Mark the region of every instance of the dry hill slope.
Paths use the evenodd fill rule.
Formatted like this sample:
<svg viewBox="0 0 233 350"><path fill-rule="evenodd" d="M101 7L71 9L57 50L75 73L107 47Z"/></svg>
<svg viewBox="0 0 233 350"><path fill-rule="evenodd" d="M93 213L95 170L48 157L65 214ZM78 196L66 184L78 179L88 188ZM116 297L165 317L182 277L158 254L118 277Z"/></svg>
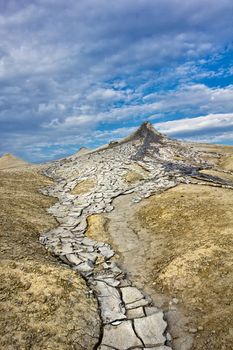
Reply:
<svg viewBox="0 0 233 350"><path fill-rule="evenodd" d="M41 187L51 185L52 181L46 177L39 174L34 167L23 167L22 162L20 167L12 168L5 170L0 170L0 251L1 255L0 274L0 349L4 350L21 349L73 349L82 350L91 349L99 339L99 319L96 302L93 298L88 296L88 289L83 279L69 269L64 267L39 244L39 235L43 232L57 226L56 220L46 212L47 208L57 202L54 198L47 197L38 192Z"/></svg>
<svg viewBox="0 0 233 350"><path fill-rule="evenodd" d="M75 155L49 165L45 173L54 179L55 184L46 189L43 193L57 196L60 201L49 210L60 223L59 227L42 235L41 242L54 254L82 275L86 280L98 299L102 322L102 334L99 340L98 349L123 349L155 347L160 350L171 347L178 350L197 349L224 349L231 346L232 337L226 327L230 325L231 315L229 303L230 293L221 282L222 274L227 275L225 282L231 281L231 273L224 265L220 266L227 256L226 267L229 263L229 240L232 233L231 206L233 183L232 173L229 167L232 155L231 150L219 147L214 150L207 146L190 144L171 139L155 131L150 123L144 123L134 134L124 139L83 155ZM213 324L216 314L211 311L215 304L217 314L221 310L226 323L221 327L217 327L217 322ZM179 302L183 306L176 306L168 303L173 297L175 303ZM221 292L225 294L226 300L219 305ZM212 217L217 223L211 233ZM208 294L211 283L214 283L212 295ZM172 335L172 341L167 331L167 325ZM178 286L175 282L176 277L180 278ZM209 286L204 284L209 277ZM108 244L103 242L111 243L115 251ZM153 296L152 301L147 293ZM166 293L161 297L160 292Z"/></svg>
<svg viewBox="0 0 233 350"><path fill-rule="evenodd" d="M157 132L150 123L144 123L137 131L128 137L95 150L78 152L72 156L38 167L28 166L0 171L1 211L0 217L2 262L0 270L2 283L0 306L2 310L0 348L63 349L127 350L131 349L184 350L227 350L233 347L231 326L232 322L232 254L230 242L233 230L233 147L187 143L171 139ZM42 169L54 182L38 174L38 169ZM56 198L48 198L37 192L38 187L45 187L42 193ZM49 254L38 244L39 232L41 243L45 245ZM98 301L101 323L100 327L96 301Z"/></svg>
<svg viewBox="0 0 233 350"><path fill-rule="evenodd" d="M12 168L16 168L21 167L28 165L29 165L27 162L9 153L6 154L5 154L1 157L0 158L0 170Z"/></svg>

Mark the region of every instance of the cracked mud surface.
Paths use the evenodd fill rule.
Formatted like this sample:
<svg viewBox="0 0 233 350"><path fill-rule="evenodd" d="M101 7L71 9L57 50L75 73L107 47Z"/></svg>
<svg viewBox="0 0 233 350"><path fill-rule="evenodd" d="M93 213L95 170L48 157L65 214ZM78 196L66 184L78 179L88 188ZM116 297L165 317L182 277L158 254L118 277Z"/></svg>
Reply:
<svg viewBox="0 0 233 350"><path fill-rule="evenodd" d="M211 349L212 343L201 335L201 344L195 340L209 328L190 323L189 311L197 315L192 303L189 299L188 286L184 282L184 294L180 292L173 277L181 274L182 281L190 275L189 270L184 268L185 264L190 267L193 259L187 254L187 250L199 249L196 257L201 257L211 251L212 246L199 247L200 239L193 243L193 236L189 233L194 222L195 210L191 205L195 202L201 206L196 197L178 205L177 193L166 201L167 196L183 187L218 191L222 190L232 193L233 185L229 168L229 158L232 154L227 154L228 169L217 172L222 153L196 148L192 145L173 140L155 131L149 123L144 123L134 134L127 138L94 151L81 152L61 160L44 165L45 174L54 179L54 183L41 190L42 193L57 198L57 202L47 210L57 219L58 227L50 229L45 227L40 239L50 253L45 258L53 260L50 254L57 256L60 262L55 265L59 269L59 277L55 274L51 281L52 299L45 297L45 302L51 301L51 307L48 311L48 317L60 312L62 316L51 321L55 324L60 319L59 326L67 324L68 333L57 338L56 334L40 328L37 333L42 335L39 340L33 338L28 346L37 349L37 342L48 341L47 348L52 347L51 342L55 342L55 348L109 350L151 349L164 350ZM72 289L63 304L64 289L61 290L60 270L71 274L68 282L65 276L65 290ZM173 271L168 269L174 260L182 258L185 246L186 260ZM174 230L178 227L182 232L177 238L169 236L175 221ZM183 224L187 221L188 215L181 221L183 210L190 211L190 226ZM96 310L96 299L98 303L101 320L101 330ZM33 280L30 268L25 281ZM230 345L230 339L226 337L222 346ZM69 305L69 322L65 310L65 306ZM24 289L30 291L31 285L25 283ZM160 203L162 203L165 215L161 215ZM160 221L161 227L156 223L165 218L169 224ZM205 222L198 226L200 232L204 228ZM56 308L57 291L60 309ZM221 202L218 217L225 202ZM85 284L80 275L84 278L89 288ZM174 244L178 240L183 245ZM49 284L45 275L45 285ZM186 306L187 299L191 309ZM20 303L26 303L22 297ZM42 305L38 310L44 310ZM184 269L187 273L182 275Z"/></svg>
<svg viewBox="0 0 233 350"><path fill-rule="evenodd" d="M133 275L130 270L132 264L127 263L123 269L116 262L115 252L108 243L92 239L98 235L92 231L106 225L97 215L103 212L112 212L114 205L123 194L126 205L131 202L138 203L144 198L148 198L154 193L160 193L180 184L189 184L215 186L232 190L233 183L228 179L199 171L213 167L215 163L207 162L203 157L203 153L186 144L171 140L156 132L149 124L145 123L136 133L120 142L81 156L77 154L66 159L52 163L45 172L55 180L55 184L43 190L45 194L58 197L59 202L49 210L57 219L60 224L58 228L45 233L41 237L41 241L48 249L85 278L98 300L102 322L103 331L98 344L98 350L111 349L144 349L148 348L169 349L172 344L172 339L167 332L167 323L164 318L166 310L159 309L146 292L146 288L142 289L136 285L137 278L131 279ZM142 255L137 254L136 247L139 237L136 229L130 229L124 237L124 249L120 250L120 244L116 239L117 252L123 255L133 251L136 259L137 275L146 275L145 267ZM115 234L121 236L125 230L126 214L118 211ZM73 191L85 183L94 178L93 185L80 194ZM182 339L182 350L190 348L191 336ZM207 152L204 156L210 159L212 155ZM197 332L190 328L190 333ZM135 175L135 166L138 170ZM144 247L146 242L141 242ZM174 336L174 347L176 341ZM126 271L130 272L127 276Z"/></svg>
<svg viewBox="0 0 233 350"><path fill-rule="evenodd" d="M110 236L119 253L121 266L128 271L130 278L139 287L151 295L156 305L161 307L165 310L169 325L169 330L173 338L173 347L178 350L189 349L227 349L233 347L233 340L231 328L233 321L232 314L233 310L231 302L233 296L232 285L233 276L232 272L233 256L231 245L233 225L233 193L226 189L193 185L180 185L163 193L155 195L138 203L133 203L129 205L124 197L118 197L114 202L115 210L104 216L107 223L105 230ZM179 300L178 304L171 302L174 298ZM192 334L188 331L196 329L196 333Z"/></svg>
<svg viewBox="0 0 233 350"><path fill-rule="evenodd" d="M39 188L51 184L50 180L28 167L27 169L15 169L0 172L0 249L1 253L0 274L0 349L8 350L13 349L91 349L97 342L99 335L99 319L97 311L97 305L95 299L87 296L88 289L80 276L58 263L57 259L51 256L39 243L39 233L58 225L55 219L50 215L46 213L46 209L57 201L38 193Z"/></svg>

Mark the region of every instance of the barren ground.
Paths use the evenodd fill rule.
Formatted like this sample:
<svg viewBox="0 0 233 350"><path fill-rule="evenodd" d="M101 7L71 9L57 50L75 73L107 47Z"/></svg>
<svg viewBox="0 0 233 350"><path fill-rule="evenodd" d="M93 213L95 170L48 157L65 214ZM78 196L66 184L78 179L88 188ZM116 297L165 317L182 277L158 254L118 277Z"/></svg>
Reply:
<svg viewBox="0 0 233 350"><path fill-rule="evenodd" d="M180 185L172 189L144 200L140 203L131 203L133 195L121 196L114 200L115 210L109 214L97 215L89 217L89 228L87 234L99 240L105 240L113 244L114 248L118 253L117 257L120 264L128 273L131 279L137 286L152 296L155 304L166 310L171 333L174 341L173 345L176 350L227 350L233 347L233 307L232 303L233 297L232 283L233 279L232 265L233 261L232 236L233 232L233 190L199 185ZM217 166L223 170L219 172L211 170L205 171L213 175L232 180L233 176L225 173L224 170L232 170L233 157L226 147L228 154L216 160Z"/></svg>
<svg viewBox="0 0 233 350"><path fill-rule="evenodd" d="M157 291L167 294L170 298L177 297L184 308L184 313L188 316L187 329L201 329L195 337L192 349L228 349L233 347L233 335L231 327L233 323L233 307L231 303L233 295L232 287L233 275L232 271L233 255L232 243L233 223L233 194L227 189L215 188L192 185L182 185L147 200L134 216L141 222L142 226L146 228L145 238L150 244L146 252L147 257L146 262L147 266L144 283Z"/></svg>
<svg viewBox="0 0 233 350"><path fill-rule="evenodd" d="M49 179L37 174L32 168L28 167L24 169L13 169L6 171L0 171L0 236L1 240L0 247L1 256L0 271L0 349L8 350L19 349L92 349L98 338L100 325L95 298L88 298L88 289L83 280L70 269L65 267L50 255L46 251L39 243L39 233L48 230L57 225L53 217L45 212L56 200L38 193L38 189L51 183Z"/></svg>
<svg viewBox="0 0 233 350"><path fill-rule="evenodd" d="M146 199L139 203L131 203L133 195L121 196L114 200L115 210L110 213L89 216L87 235L98 241L110 242L117 253L115 258L129 275L134 284L152 296L155 304L165 310L175 350L227 350L233 348L233 323L232 288L233 274L232 270L233 196L232 190L201 185L180 185L174 188ZM1 242L0 246L2 259L0 267L1 288L0 293L0 349L92 349L98 339L100 326L96 301L92 298L88 298L88 288L80 277L46 252L38 242L39 233L54 227L57 223L46 211L56 200L37 193L37 189L49 184L50 180L37 174L31 167L0 171L0 222ZM233 171L233 147L199 145L199 149L207 149L213 153L213 157L209 157L219 169L205 172L232 181L233 175L225 172L227 170ZM142 169L134 169L133 173L128 173L125 180L133 183L141 180ZM77 186L74 191L79 194L88 191L94 184L87 181ZM220 157L215 157L214 152L226 153Z"/></svg>

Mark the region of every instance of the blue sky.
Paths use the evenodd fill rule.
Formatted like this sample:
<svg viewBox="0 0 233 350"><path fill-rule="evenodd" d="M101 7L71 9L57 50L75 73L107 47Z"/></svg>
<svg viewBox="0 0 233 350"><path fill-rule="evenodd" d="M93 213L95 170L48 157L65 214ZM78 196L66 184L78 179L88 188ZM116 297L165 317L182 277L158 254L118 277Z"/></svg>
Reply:
<svg viewBox="0 0 233 350"><path fill-rule="evenodd" d="M80 146L94 147L120 137L124 137L146 120L151 121L157 129L173 137L202 142L233 144L233 4L232 0L74 0L0 0L0 154L11 152L30 161L45 161L62 157L76 151Z"/></svg>

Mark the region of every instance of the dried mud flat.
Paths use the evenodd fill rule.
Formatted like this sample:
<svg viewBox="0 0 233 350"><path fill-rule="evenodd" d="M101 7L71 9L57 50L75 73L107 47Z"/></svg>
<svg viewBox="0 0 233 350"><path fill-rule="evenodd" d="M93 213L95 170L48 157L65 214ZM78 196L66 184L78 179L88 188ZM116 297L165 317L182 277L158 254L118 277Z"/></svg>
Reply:
<svg viewBox="0 0 233 350"><path fill-rule="evenodd" d="M173 348L177 350L227 350L233 347L233 307L232 303L233 297L232 283L233 279L233 250L232 245L233 223L233 191L228 189L208 186L204 185L189 184L179 185L160 194L154 195L137 203L132 202L132 195L122 196L115 199L113 203L115 210L109 213L93 215L88 218L88 228L86 235L94 239L100 239L111 244L117 252L117 260L122 269L128 272L129 277L137 287L146 292L152 297L156 305L166 311L166 315L173 340ZM214 146L214 152L224 154L219 158L211 158L216 164L218 171L210 170L202 171L208 174L232 181L233 175L224 171L233 171L233 149L228 147ZM212 146L206 145L207 150Z"/></svg>
<svg viewBox="0 0 233 350"><path fill-rule="evenodd" d="M2 290L2 315L8 313L8 317L3 316L2 338L3 348L10 349L71 349L128 350L132 349L223 350L232 348L232 332L230 328L232 321L231 299L232 265L230 245L233 225L232 213L233 189L232 148L216 146L187 144L170 139L154 130L149 123L144 123L133 135L121 141L81 155L77 154L44 166L45 173L54 179L54 183L36 173L29 167L19 171L1 172L1 188L3 200L1 204L3 241L2 247L4 259L1 271L5 286ZM57 202L36 192L38 188L47 186L42 193L57 197ZM50 253L46 253L38 243L39 233L41 242ZM93 292L98 301L98 315L96 300L92 297ZM55 219L44 211L49 207L48 212L54 215ZM86 287L85 280L91 290Z"/></svg>
<svg viewBox="0 0 233 350"><path fill-rule="evenodd" d="M138 204L126 205L126 198L120 197L114 201L115 211L99 219L100 227L104 223L101 231L105 230L105 235L109 234L119 254L119 260L122 267L128 271L130 277L139 288L147 292L155 301L155 305L165 310L169 325L169 330L173 339L173 347L178 350L189 349L201 350L208 349L230 349L233 345L233 336L231 327L233 323L232 286L233 275L232 270L233 259L232 242L233 220L233 195L226 189L192 185L180 185L163 193L151 197ZM118 218L123 216L124 225Z"/></svg>
<svg viewBox="0 0 233 350"><path fill-rule="evenodd" d="M83 279L74 272L61 264L44 249L39 243L39 234L57 225L56 220L50 215L45 210L57 201L38 193L39 188L50 185L52 180L40 175L31 167L26 168L17 168L6 171L0 171L0 250L1 254L0 273L0 348L5 350L24 349L91 349L98 340L100 323L95 299L88 296L88 289Z"/></svg>

